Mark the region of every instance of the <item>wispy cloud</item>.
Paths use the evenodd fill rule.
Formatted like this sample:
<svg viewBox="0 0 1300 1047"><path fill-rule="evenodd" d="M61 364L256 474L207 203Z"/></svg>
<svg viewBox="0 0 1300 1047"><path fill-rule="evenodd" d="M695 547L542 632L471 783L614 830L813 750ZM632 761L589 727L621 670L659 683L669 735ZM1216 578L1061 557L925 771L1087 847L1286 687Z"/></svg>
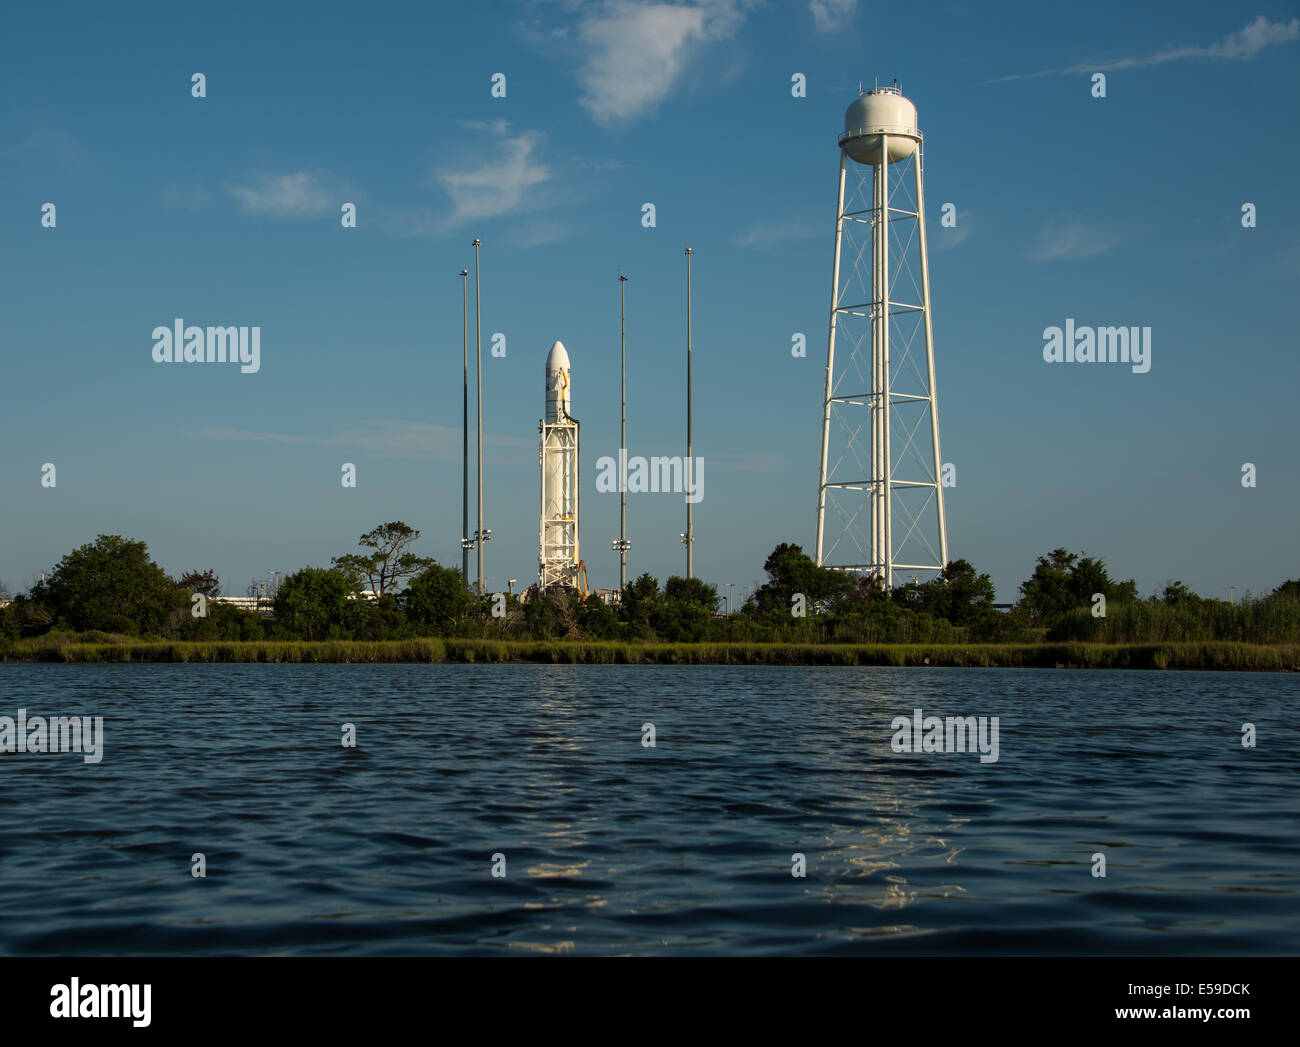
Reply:
<svg viewBox="0 0 1300 1047"><path fill-rule="evenodd" d="M551 169L536 157L545 138L540 132L512 132L509 123L502 119L485 123L463 121L463 126L473 130L485 130L492 137L492 144L488 151L458 167L442 167L434 173L435 182L450 196L454 209L446 222L450 226L458 226L470 221L499 217L521 208L530 191L551 179Z"/></svg>
<svg viewBox="0 0 1300 1047"><path fill-rule="evenodd" d="M1031 256L1034 261L1075 260L1098 256L1109 251L1123 242L1124 236L1075 221L1052 223L1042 231L1038 247Z"/></svg>
<svg viewBox="0 0 1300 1047"><path fill-rule="evenodd" d="M1002 82L1058 75L1069 75L1155 66L1187 59L1227 59L1246 60L1253 59L1266 48L1300 39L1300 18L1293 18L1288 22L1273 23L1261 15L1239 31L1230 33L1221 40L1207 46L1190 46L1167 48L1146 56L1138 57L1133 56L1092 63L1081 63L1065 68L1054 69L1025 74L1015 74L996 78L989 82Z"/></svg>
<svg viewBox="0 0 1300 1047"><path fill-rule="evenodd" d="M784 222L771 222L754 226L745 232L736 242L742 247L762 247L786 241L813 238L823 234L830 235L828 228L808 220L792 220Z"/></svg>
<svg viewBox="0 0 1300 1047"><path fill-rule="evenodd" d="M857 10L857 0L810 0L810 9L814 19L815 27L818 32L831 32L843 28L851 21Z"/></svg>
<svg viewBox="0 0 1300 1047"><path fill-rule="evenodd" d="M975 223L970 212L964 211L955 212L956 224L950 227L941 227L932 234L929 242L938 250L942 250L954 248L965 242L972 234Z"/></svg>
<svg viewBox="0 0 1300 1047"><path fill-rule="evenodd" d="M40 113L18 112L16 106L10 106L14 116L14 127L0 144L0 157L10 169L16 166L61 166L84 174L92 167L93 157L74 137L52 118Z"/></svg>
<svg viewBox="0 0 1300 1047"><path fill-rule="evenodd" d="M311 217L337 208L351 196L325 171L306 170L279 175L258 174L245 184L228 184L226 189L246 213L279 217Z"/></svg>
<svg viewBox="0 0 1300 1047"><path fill-rule="evenodd" d="M199 431L199 437L211 439L338 447L365 452L376 457L405 459L414 458L441 461L462 461L462 429L411 422L376 420L356 423L356 427L332 436L264 432L225 428L207 428ZM536 442L515 437L484 434L485 446L500 451L499 462L507 464L528 464L527 453L535 454ZM522 459L518 452L525 452Z"/></svg>
<svg viewBox="0 0 1300 1047"><path fill-rule="evenodd" d="M653 110L669 95L701 45L731 38L742 25L750 0L697 0L691 3L639 3L628 0L606 0L581 17L576 34L583 48L578 75L584 89L579 101L598 124L607 125L635 119Z"/></svg>

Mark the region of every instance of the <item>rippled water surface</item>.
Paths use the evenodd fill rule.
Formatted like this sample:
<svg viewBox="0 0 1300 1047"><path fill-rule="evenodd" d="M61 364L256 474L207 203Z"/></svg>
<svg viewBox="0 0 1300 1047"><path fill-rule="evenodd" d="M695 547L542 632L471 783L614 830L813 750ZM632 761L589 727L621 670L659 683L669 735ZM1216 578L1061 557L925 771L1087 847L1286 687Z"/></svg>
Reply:
<svg viewBox="0 0 1300 1047"><path fill-rule="evenodd" d="M1299 678L1287 675L1026 670L556 666L50 666L0 665L0 714L104 716L104 760L88 765L79 754L0 753L0 953L462 954L547 953L1294 953L1300 940L1300 803L1297 799ZM890 721L919 707L929 716L999 716L999 760L985 764L973 753L894 754ZM357 748L340 745L342 723L356 724ZM1242 723L1256 724L1258 746L1242 748ZM193 853L206 855L207 878L191 876ZM793 853L806 855L806 878L791 876ZM1093 854L1106 855L1106 878L1093 877ZM643 724L653 723L657 745L643 748ZM495 853L505 855L506 877L492 877Z"/></svg>

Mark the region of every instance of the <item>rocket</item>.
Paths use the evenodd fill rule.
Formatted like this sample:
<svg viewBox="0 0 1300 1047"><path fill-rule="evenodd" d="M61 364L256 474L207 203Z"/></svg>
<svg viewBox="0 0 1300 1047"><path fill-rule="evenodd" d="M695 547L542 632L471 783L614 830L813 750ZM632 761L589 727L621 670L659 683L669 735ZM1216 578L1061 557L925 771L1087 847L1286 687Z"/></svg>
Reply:
<svg viewBox="0 0 1300 1047"><path fill-rule="evenodd" d="M568 354L561 341L554 341L545 362L545 415L539 422L540 441L539 462L541 471L539 537L539 589L545 591L552 586L580 586L579 517L578 513L579 421L571 415L571 367Z"/></svg>

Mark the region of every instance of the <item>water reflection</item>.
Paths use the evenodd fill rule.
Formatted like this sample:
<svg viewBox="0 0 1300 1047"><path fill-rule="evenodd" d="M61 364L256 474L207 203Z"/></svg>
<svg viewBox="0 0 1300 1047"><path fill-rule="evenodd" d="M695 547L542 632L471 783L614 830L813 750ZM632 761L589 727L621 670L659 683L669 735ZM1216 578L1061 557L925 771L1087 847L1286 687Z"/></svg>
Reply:
<svg viewBox="0 0 1300 1047"><path fill-rule="evenodd" d="M0 952L567 952L736 952L1069 950L1223 953L1291 950L1300 936L1298 802L1290 783L1300 735L1290 715L1295 683L1287 677L1011 671L543 666L0 666L25 707L105 715L106 758L92 769L54 756L0 761L0 802L43 831L0 830ZM889 746L891 718L919 707L936 715L1001 715L1002 760L983 766L973 754L894 754ZM1269 744L1243 756L1223 741L1242 709L1273 726ZM183 860L196 850L207 852L214 890L195 891ZM1104 848L1123 877L1093 880L1087 857ZM339 748L337 724L357 722L359 749ZM490 855L507 855L508 877L490 876ZM793 853L807 855L806 878L791 876ZM644 722L656 724L656 747L640 745ZM255 736L231 724L259 724Z"/></svg>

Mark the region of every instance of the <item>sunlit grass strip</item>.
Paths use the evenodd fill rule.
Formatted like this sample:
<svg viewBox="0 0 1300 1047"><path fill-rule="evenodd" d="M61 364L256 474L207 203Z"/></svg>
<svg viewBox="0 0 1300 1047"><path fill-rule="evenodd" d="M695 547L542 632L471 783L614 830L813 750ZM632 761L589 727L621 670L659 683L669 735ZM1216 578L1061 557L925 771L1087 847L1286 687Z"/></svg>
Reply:
<svg viewBox="0 0 1300 1047"><path fill-rule="evenodd" d="M443 641L435 638L381 642L353 641L300 642L296 641L208 642L128 641L105 643L74 643L44 644L39 640L18 641L8 653L7 661L107 662L294 663L397 663L442 662L447 660Z"/></svg>
<svg viewBox="0 0 1300 1047"><path fill-rule="evenodd" d="M318 641L186 642L135 640L84 643L61 637L20 640L9 649L5 661L72 662L327 663L526 663L569 664L1008 667L1300 671L1300 645L1217 642L1136 644L1062 643L1016 644L885 644L721 643L678 644L589 641L523 641L425 638L394 641Z"/></svg>

